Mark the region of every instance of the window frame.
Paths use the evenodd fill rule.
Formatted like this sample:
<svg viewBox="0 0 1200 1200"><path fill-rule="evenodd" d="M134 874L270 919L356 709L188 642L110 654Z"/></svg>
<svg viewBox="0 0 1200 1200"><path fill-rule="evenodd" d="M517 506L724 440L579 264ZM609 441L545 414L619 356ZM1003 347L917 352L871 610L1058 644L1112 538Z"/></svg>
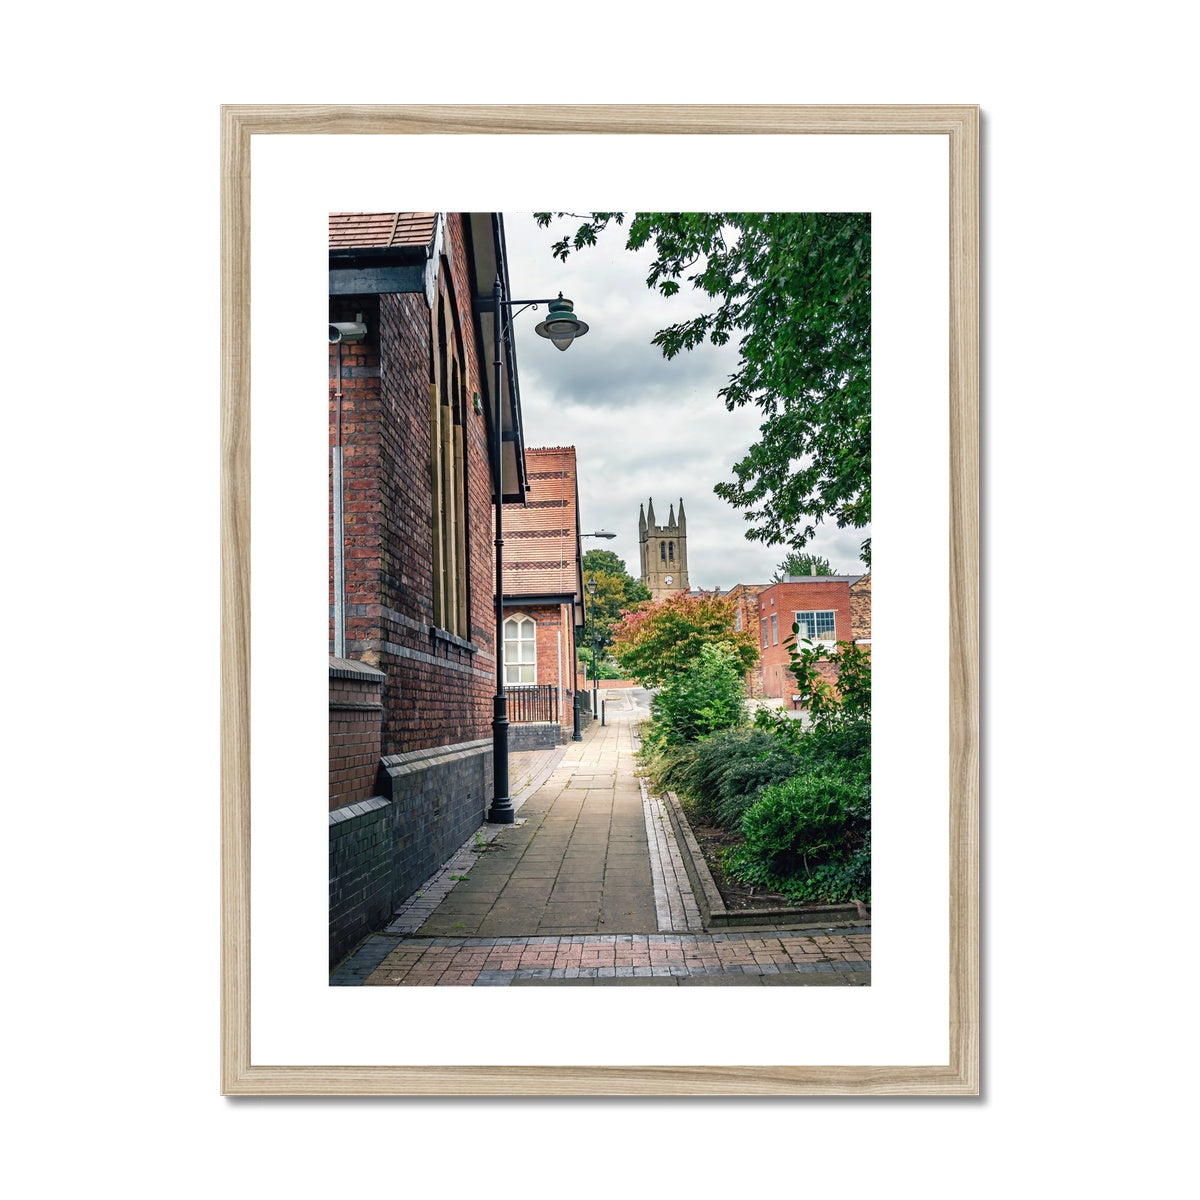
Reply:
<svg viewBox="0 0 1200 1200"><path fill-rule="evenodd" d="M534 686L538 683L537 664L537 623L535 618L530 614L519 611L506 614L503 627L503 672L506 689ZM519 673L527 669L532 676L528 679L510 679L510 672L515 671ZM530 643L531 657L526 662L521 652L521 647L524 642ZM511 662L509 656L510 641L517 646L517 662ZM509 624L516 625L517 636L510 639L509 632ZM531 631L528 637L522 637L524 623L528 623Z"/></svg>
<svg viewBox="0 0 1200 1200"><path fill-rule="evenodd" d="M465 430L467 382L467 361L448 264L443 258L435 299L431 313L430 417L432 552L432 601L434 626L469 642L470 638L467 496Z"/></svg>
<svg viewBox="0 0 1200 1200"><path fill-rule="evenodd" d="M830 646L836 645L837 639L837 614L836 609L823 609L819 610L798 610L794 612L796 626L801 626L801 617L812 616L814 634L803 633L798 629L796 635L798 641L807 639L815 643ZM821 636L817 617L826 616L830 618L831 631L829 637Z"/></svg>

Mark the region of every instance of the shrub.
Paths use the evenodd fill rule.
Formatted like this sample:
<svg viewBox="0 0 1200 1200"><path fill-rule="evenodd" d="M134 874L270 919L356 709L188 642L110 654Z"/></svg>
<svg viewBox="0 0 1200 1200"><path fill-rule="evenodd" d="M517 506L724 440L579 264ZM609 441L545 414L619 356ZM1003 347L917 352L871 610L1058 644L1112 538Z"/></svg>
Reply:
<svg viewBox="0 0 1200 1200"><path fill-rule="evenodd" d="M791 777L799 770L800 758L791 744L764 730L756 729L719 732L697 743L695 756L680 780L681 792L688 802L689 812L703 823L738 829L745 809L756 800L764 787Z"/></svg>
<svg viewBox="0 0 1200 1200"><path fill-rule="evenodd" d="M834 901L851 898L870 899L870 775L826 770L810 771L766 788L757 802L747 809L741 825L745 843L727 852L724 866L733 877L750 884L762 884L795 899Z"/></svg>
<svg viewBox="0 0 1200 1200"><path fill-rule="evenodd" d="M696 753L696 744L674 744L666 740L656 722L652 720L641 725L642 745L639 754L639 759L646 775L650 778L657 793L666 790L682 792Z"/></svg>
<svg viewBox="0 0 1200 1200"><path fill-rule="evenodd" d="M675 743L693 741L719 730L741 725L745 720L742 672L735 649L723 643L703 646L685 670L671 676L663 685L652 702L652 712L667 741Z"/></svg>

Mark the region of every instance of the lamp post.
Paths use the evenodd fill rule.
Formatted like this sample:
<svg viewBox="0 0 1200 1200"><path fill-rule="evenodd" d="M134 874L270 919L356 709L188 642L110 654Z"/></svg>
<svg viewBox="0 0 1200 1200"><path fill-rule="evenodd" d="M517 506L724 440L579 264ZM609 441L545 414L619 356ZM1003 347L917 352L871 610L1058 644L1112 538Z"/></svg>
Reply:
<svg viewBox="0 0 1200 1200"><path fill-rule="evenodd" d="M598 696L598 632L593 616L592 633L593 665L593 717L599 717ZM588 581L587 589L590 596L594 599L597 592L597 584L594 576Z"/></svg>
<svg viewBox="0 0 1200 1200"><path fill-rule="evenodd" d="M573 735L573 740L577 742L582 740L580 725L579 704L579 696L576 695L574 728ZM601 530L589 533L579 533L580 538L592 538L612 540L616 537L615 533ZM594 595L596 590L594 576L589 585L589 594ZM593 663L594 668L596 664L595 646L594 644ZM593 620L593 633L595 633L595 625Z"/></svg>
<svg viewBox="0 0 1200 1200"><path fill-rule="evenodd" d="M501 392L503 364L501 348L510 332L513 318L525 309L543 304L548 306L548 317L534 328L536 333L552 341L559 350L567 350L575 338L588 332L588 325L575 317L572 302L559 295L556 299L506 300L501 278L497 274L493 290L493 328L495 345L493 423L493 474L495 487L495 590L496 646L496 690L493 721L494 795L486 816L489 823L512 824L516 818L509 791L509 756L507 702L504 656L503 555L502 401ZM502 320L507 313L507 324Z"/></svg>

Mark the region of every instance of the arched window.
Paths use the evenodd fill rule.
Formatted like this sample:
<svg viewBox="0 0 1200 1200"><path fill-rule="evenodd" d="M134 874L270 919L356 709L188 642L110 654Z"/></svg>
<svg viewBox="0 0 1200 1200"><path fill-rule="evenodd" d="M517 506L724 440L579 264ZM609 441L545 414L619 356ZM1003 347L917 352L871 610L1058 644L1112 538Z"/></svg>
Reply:
<svg viewBox="0 0 1200 1200"><path fill-rule="evenodd" d="M660 560L666 562L666 546L664 543L660 543Z"/></svg>
<svg viewBox="0 0 1200 1200"><path fill-rule="evenodd" d="M536 625L532 619L522 614L517 614L506 619L504 625L504 669L506 686L532 685L536 683Z"/></svg>
<svg viewBox="0 0 1200 1200"><path fill-rule="evenodd" d="M674 545L673 541L668 544L668 559L673 562L675 557L674 552Z"/></svg>

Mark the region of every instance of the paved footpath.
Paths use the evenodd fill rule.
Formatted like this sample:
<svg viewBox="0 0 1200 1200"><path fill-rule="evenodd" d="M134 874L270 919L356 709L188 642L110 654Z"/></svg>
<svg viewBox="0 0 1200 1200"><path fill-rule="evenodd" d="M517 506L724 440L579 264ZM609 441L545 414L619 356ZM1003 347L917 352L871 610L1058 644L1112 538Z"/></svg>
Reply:
<svg viewBox="0 0 1200 1200"><path fill-rule="evenodd" d="M610 691L605 727L594 721L580 742L546 752L512 755L510 770L517 821L511 826L485 826L401 908L385 931L367 938L331 975L333 986L424 986L783 985L850 986L870 983L870 929L866 926L832 929L758 929L705 934L667 814L636 775L636 727L647 711L638 704L645 693Z"/></svg>

